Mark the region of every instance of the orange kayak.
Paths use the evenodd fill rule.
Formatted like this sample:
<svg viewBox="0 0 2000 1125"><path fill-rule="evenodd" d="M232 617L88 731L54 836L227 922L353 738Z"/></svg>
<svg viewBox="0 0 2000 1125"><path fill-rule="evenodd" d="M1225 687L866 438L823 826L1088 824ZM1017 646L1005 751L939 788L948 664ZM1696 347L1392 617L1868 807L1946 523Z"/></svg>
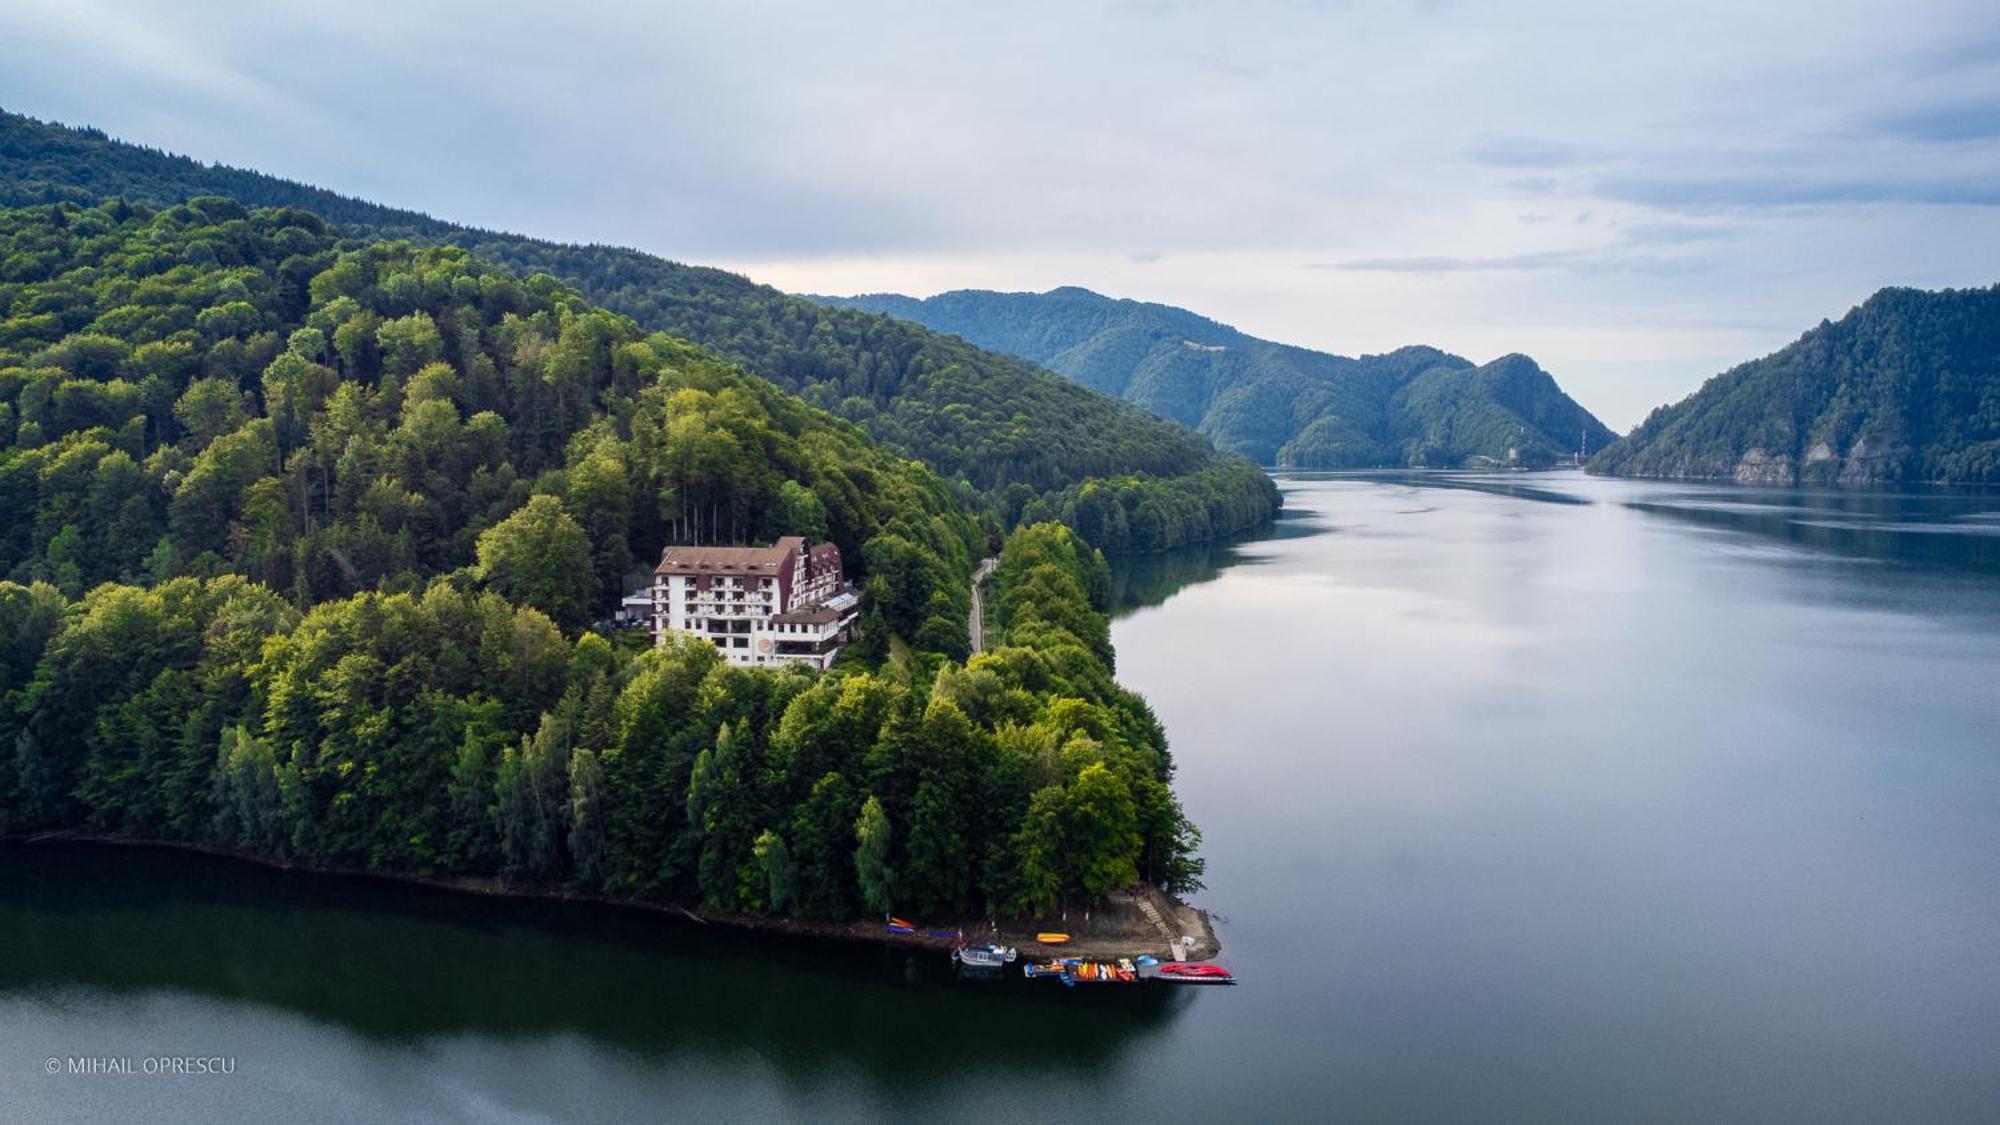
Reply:
<svg viewBox="0 0 2000 1125"><path fill-rule="evenodd" d="M1066 943L1071 939L1067 933L1053 932L1043 932L1036 935L1036 940L1043 944L1061 944Z"/></svg>

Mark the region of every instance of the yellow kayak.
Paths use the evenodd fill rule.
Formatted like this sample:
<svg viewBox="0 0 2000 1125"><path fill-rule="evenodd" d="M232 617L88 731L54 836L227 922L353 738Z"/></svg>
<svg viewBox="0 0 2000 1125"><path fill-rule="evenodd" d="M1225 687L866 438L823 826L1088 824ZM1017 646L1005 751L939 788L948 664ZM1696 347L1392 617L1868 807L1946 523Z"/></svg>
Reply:
<svg viewBox="0 0 2000 1125"><path fill-rule="evenodd" d="M1043 944L1061 944L1066 943L1071 939L1067 933L1051 932L1043 932L1036 935L1036 940Z"/></svg>

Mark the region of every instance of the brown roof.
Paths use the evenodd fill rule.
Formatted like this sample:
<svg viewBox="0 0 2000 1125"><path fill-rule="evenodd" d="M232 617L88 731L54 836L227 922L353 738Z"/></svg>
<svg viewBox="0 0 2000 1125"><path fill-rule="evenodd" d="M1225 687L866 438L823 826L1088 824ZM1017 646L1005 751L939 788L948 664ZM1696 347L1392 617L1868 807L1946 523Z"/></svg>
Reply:
<svg viewBox="0 0 2000 1125"><path fill-rule="evenodd" d="M655 574L720 574L777 575L795 552L805 545L803 537L789 536L780 539L770 547L709 547L676 545L665 548Z"/></svg>
<svg viewBox="0 0 2000 1125"><path fill-rule="evenodd" d="M808 568L810 573L816 576L831 570L837 572L841 567L841 558L837 546L831 543L819 543L808 548Z"/></svg>
<svg viewBox="0 0 2000 1125"><path fill-rule="evenodd" d="M794 624L827 624L839 620L842 615L840 611L824 605L820 605L773 615L770 619L773 623Z"/></svg>

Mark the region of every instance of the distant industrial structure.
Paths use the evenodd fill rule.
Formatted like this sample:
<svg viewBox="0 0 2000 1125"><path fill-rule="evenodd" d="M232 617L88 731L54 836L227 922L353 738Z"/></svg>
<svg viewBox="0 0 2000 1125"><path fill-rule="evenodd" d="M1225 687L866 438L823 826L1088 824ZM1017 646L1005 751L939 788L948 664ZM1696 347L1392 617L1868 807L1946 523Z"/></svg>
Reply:
<svg viewBox="0 0 2000 1125"><path fill-rule="evenodd" d="M712 641L730 663L751 668L801 664L824 670L849 638L859 612L860 596L845 580L839 548L829 542L809 545L804 537L788 536L767 547L667 546L649 589L626 598L623 614L629 619L645 614L656 644L673 631Z"/></svg>

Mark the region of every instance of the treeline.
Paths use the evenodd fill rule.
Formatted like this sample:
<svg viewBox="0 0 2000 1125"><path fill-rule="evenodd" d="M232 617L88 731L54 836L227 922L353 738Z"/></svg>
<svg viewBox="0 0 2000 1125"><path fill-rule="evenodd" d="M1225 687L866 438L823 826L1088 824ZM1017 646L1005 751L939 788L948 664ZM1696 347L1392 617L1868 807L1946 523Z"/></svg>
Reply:
<svg viewBox="0 0 2000 1125"><path fill-rule="evenodd" d="M1106 618L1093 603L1109 586L1102 558L1059 524L1015 531L996 575L1003 638L995 650L929 675L907 665L826 675L733 668L699 640L624 655L595 633L570 641L545 614L442 577L418 592L369 592L300 611L281 596L241 577L177 578L150 589L107 583L72 604L51 584L0 583L0 741L0 834L64 828L221 845L302 863L416 874L499 875L516 883L837 920L868 912L1048 914L1068 896L1100 894L1145 878L1180 891L1199 885L1198 835L1176 805L1164 735L1144 703L1112 682Z"/></svg>
<svg viewBox="0 0 2000 1125"><path fill-rule="evenodd" d="M1046 496L1026 500L1013 522L1059 521L1077 531L1089 543L1110 554L1162 552L1181 545L1216 541L1242 530L1256 528L1268 519L1260 498L1238 487L1238 479L1232 467L1220 465L1174 478L1120 477L1089 481ZM1006 499L1027 499L1017 494Z"/></svg>
<svg viewBox="0 0 2000 1125"><path fill-rule="evenodd" d="M2000 482L2000 286L1960 290L1883 289L1836 322L1823 322L1786 348L1713 377L1683 402L1658 408L1624 440L1602 451L1587 465L1591 472L1630 476L1737 480L1747 483L1806 483Z"/></svg>
<svg viewBox="0 0 2000 1125"><path fill-rule="evenodd" d="M897 632L926 650L962 658L967 572L985 541L953 492L933 475L872 446L857 430L663 335L645 335L629 319L596 309L545 275L522 281L457 249L378 244L343 250L325 222L302 211L247 212L227 199L202 199L154 213L117 202L87 209L66 205L0 211L0 576L52 582L73 599L97 584L241 573L303 607L373 589L419 590L430 577L463 569L570 630L603 616L667 542L763 542L791 532L832 539L872 587L870 644Z"/></svg>
<svg viewBox="0 0 2000 1125"><path fill-rule="evenodd" d="M572 246L456 226L417 213L381 207L292 182L112 141L96 130L72 130L0 112L0 202L92 201L112 195L159 204L221 194L248 204L308 209L331 218L348 236L455 244L525 275L545 272L574 286L591 301L741 365L815 405L859 424L887 448L921 460L997 515L1026 507L1002 497L1025 489L1063 519L1064 495L1093 479L1126 478L1123 488L1159 493L1158 507L1206 506L1200 516L1166 521L1158 548L1099 544L1109 550L1158 549L1244 530L1269 519L1279 505L1276 487L1245 459L1219 453L1200 435L1010 357L980 350L965 341L888 318L822 306L722 271L682 265L639 252L603 246Z"/></svg>

